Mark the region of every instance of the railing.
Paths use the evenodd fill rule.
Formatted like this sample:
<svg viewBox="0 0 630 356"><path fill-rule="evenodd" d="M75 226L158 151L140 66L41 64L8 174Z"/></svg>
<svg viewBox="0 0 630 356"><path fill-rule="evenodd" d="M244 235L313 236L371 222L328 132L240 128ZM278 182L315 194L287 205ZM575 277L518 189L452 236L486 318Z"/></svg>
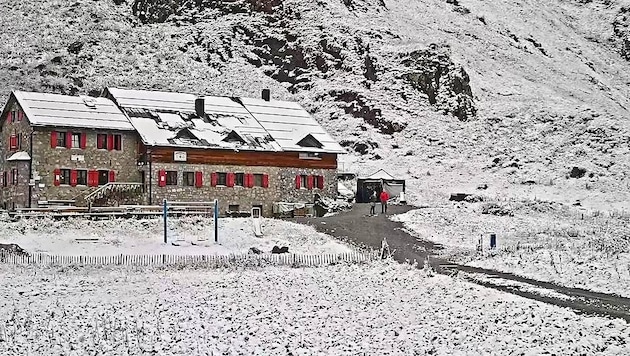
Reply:
<svg viewBox="0 0 630 356"><path fill-rule="evenodd" d="M110 265L161 267L168 266L188 266L212 268L237 267L284 266L303 267L310 267L331 265L339 263L365 263L380 259L379 252L354 252L335 254L260 254L202 255L125 255L101 256L71 256L49 255L43 253L23 254L18 254L0 250L0 263L16 265L67 266L112 266Z"/></svg>
<svg viewBox="0 0 630 356"><path fill-rule="evenodd" d="M92 203L95 200L104 197L106 193L122 188L131 188L135 189L140 188L144 185L142 183L130 182L109 182L88 194L83 198L88 205Z"/></svg>

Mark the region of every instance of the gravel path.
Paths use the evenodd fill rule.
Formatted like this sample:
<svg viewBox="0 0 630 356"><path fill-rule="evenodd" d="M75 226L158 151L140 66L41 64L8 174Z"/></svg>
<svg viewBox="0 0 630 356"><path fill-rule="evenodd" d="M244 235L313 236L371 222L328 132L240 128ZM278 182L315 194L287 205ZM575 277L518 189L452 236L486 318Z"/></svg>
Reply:
<svg viewBox="0 0 630 356"><path fill-rule="evenodd" d="M312 225L318 230L360 246L379 249L385 237L396 261L403 262L417 261L421 268L426 260L439 273L451 275L457 274L470 281L492 288L512 293L524 297L563 307L569 307L578 312L610 316L624 319L630 322L630 299L576 288L570 288L492 270L456 264L433 256L440 246L433 243L415 238L405 230L402 223L391 221L389 215L404 213L415 208L411 206L389 206L388 213L369 216L369 204L355 204L352 210L323 218L297 218L296 222ZM379 205L376 211L380 211Z"/></svg>

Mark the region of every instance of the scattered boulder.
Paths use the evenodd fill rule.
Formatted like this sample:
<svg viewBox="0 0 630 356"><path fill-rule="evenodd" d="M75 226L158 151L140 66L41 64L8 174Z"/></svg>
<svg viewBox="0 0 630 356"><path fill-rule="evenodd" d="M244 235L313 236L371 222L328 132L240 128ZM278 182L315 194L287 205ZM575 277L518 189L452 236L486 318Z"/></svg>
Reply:
<svg viewBox="0 0 630 356"><path fill-rule="evenodd" d="M69 53L76 54L77 54L80 52L84 45L84 42L80 41L75 41L69 45L67 49Z"/></svg>
<svg viewBox="0 0 630 356"><path fill-rule="evenodd" d="M4 252L5 253L15 254L20 255L28 255L28 253L22 248L19 245L15 244L0 244L0 253Z"/></svg>
<svg viewBox="0 0 630 356"><path fill-rule="evenodd" d="M271 253L273 254L277 254L288 253L289 251L288 247L284 246L282 247L278 247L277 245L273 247Z"/></svg>
<svg viewBox="0 0 630 356"><path fill-rule="evenodd" d="M481 184L477 186L477 189L480 190L486 190L488 187L488 185L484 183L485 184Z"/></svg>
<svg viewBox="0 0 630 356"><path fill-rule="evenodd" d="M579 167L573 167L570 172L569 175L569 177L574 178L583 178L586 173L586 169Z"/></svg>
<svg viewBox="0 0 630 356"><path fill-rule="evenodd" d="M248 252L250 254L254 254L258 255L263 253L263 251L255 247L251 247Z"/></svg>
<svg viewBox="0 0 630 356"><path fill-rule="evenodd" d="M494 203L487 203L482 206L481 214L488 214L500 216L513 216L514 214L512 210L508 207L499 205L500 204Z"/></svg>
<svg viewBox="0 0 630 356"><path fill-rule="evenodd" d="M457 202L463 201L471 194L463 193L451 193L450 196L449 201L459 201Z"/></svg>

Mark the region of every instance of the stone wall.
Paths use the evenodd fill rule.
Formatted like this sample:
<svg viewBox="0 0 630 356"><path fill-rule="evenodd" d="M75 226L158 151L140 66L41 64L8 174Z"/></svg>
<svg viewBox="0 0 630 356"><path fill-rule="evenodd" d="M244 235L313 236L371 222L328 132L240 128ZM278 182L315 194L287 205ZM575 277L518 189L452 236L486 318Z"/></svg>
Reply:
<svg viewBox="0 0 630 356"><path fill-rule="evenodd" d="M127 132L87 129L67 129L73 132L85 132L87 136L87 144L85 149L75 148L51 147L51 129L37 129L33 134L33 176L35 180L35 185L33 189L33 207L40 200L65 199L75 199L79 205L83 197L98 188L84 185L78 185L74 187L67 185L54 186L54 169L65 169L106 170L115 172L115 182L141 182L141 174L137 167L138 143L135 132ZM115 150L97 149L97 134L122 134L122 151ZM66 131L60 127L59 131Z"/></svg>
<svg viewBox="0 0 630 356"><path fill-rule="evenodd" d="M151 183L151 189L146 187L147 197L150 189L152 199L146 203L159 204L165 199L176 201L204 201L211 202L218 198L220 212L222 216L230 205L238 205L240 211L249 211L253 206L260 205L263 209L262 213L266 216L272 216L272 204L279 201L312 203L316 194L329 197L335 197L337 189L336 169L310 169L257 166L203 165L199 164L153 163L151 167L151 181L149 182L148 166L145 165L147 181L147 185ZM269 184L268 188L258 187L247 188L243 187L211 186L211 176L212 172L267 174L269 178ZM295 189L295 175L324 175L324 189ZM177 185L158 186L159 170L178 171L178 178ZM202 172L203 187L184 186L183 172Z"/></svg>
<svg viewBox="0 0 630 356"><path fill-rule="evenodd" d="M14 154L21 151L28 153L30 152L30 136L31 128L24 116L21 121L9 122L7 113L0 118L2 121L2 130L0 134L0 174L6 172L7 181L5 188L4 183L0 185L0 207L5 208L20 208L29 206L28 196L29 192L29 161L6 161ZM19 137L18 143L18 149L10 150L10 138L13 134ZM8 105L8 112L19 112L22 110L17 103L13 101ZM18 178L16 184L11 184L11 177L12 169L17 169Z"/></svg>

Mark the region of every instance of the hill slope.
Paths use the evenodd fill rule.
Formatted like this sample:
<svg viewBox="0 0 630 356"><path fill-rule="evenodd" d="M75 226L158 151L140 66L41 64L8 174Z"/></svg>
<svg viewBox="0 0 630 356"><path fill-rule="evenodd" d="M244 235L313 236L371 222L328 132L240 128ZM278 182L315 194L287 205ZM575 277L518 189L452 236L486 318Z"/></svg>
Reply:
<svg viewBox="0 0 630 356"><path fill-rule="evenodd" d="M410 178L412 197L474 187L478 183L490 183L490 193L545 196L558 200L626 201L629 134L627 120L630 103L628 98L627 1L501 1L453 0L395 1L373 0L211 0L21 1L0 0L3 31L0 36L0 99L5 100L12 89L97 94L105 86L168 90L225 95L258 96L262 88L271 88L273 97L300 101L351 152L352 169L364 174L381 167ZM585 170L583 178L567 178L574 165Z"/></svg>

